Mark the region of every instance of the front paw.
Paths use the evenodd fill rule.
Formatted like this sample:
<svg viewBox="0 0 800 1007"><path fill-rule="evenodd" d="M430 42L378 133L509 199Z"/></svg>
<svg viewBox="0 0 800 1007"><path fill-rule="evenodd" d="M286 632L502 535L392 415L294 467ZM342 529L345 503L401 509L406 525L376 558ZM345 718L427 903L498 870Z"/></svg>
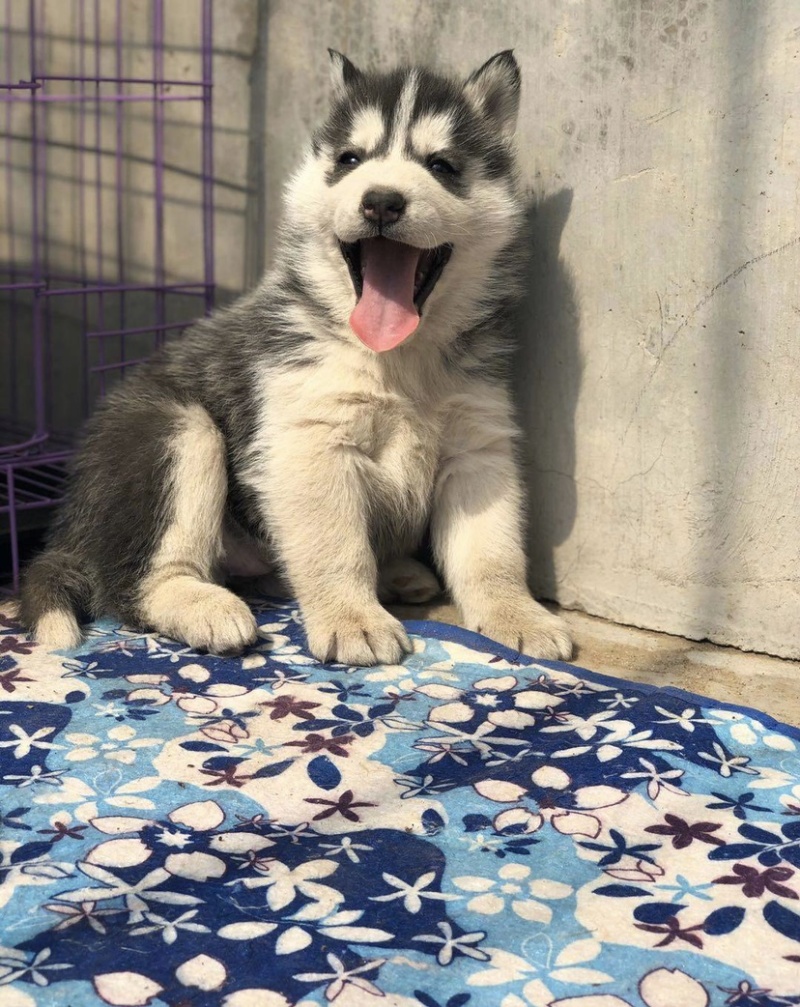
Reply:
<svg viewBox="0 0 800 1007"><path fill-rule="evenodd" d="M469 628L499 642L510 649L534 658L550 660L568 660L572 657L573 645L570 630L562 619L553 615L531 598L524 597L501 604L496 603L486 608L477 618L470 621Z"/></svg>
<svg viewBox="0 0 800 1007"><path fill-rule="evenodd" d="M304 620L310 653L321 661L356 666L370 666L378 664L398 664L406 653L411 653L412 647L403 625L378 604L357 610L349 606L327 607L325 611L304 610Z"/></svg>

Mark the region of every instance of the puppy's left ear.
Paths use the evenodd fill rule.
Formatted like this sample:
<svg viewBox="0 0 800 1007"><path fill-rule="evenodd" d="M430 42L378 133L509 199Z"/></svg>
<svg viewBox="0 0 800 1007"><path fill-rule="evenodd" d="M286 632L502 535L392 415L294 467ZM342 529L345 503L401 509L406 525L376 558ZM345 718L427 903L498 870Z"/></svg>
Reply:
<svg viewBox="0 0 800 1007"><path fill-rule="evenodd" d="M331 63L331 83L334 97L338 99L344 97L349 88L361 78L362 74L348 58L336 50L328 49Z"/></svg>
<svg viewBox="0 0 800 1007"><path fill-rule="evenodd" d="M521 77L519 67L512 50L505 50L493 56L468 78L464 86L465 94L473 106L488 119L505 135L511 135L515 128L518 113Z"/></svg>

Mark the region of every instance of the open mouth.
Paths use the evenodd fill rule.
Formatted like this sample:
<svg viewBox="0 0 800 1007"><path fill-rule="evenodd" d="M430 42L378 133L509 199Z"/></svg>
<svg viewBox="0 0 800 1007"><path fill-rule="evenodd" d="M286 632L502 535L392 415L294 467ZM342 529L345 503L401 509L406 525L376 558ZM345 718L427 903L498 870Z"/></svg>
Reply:
<svg viewBox="0 0 800 1007"><path fill-rule="evenodd" d="M452 245L442 245L432 249L421 249L383 237L374 237L351 243L340 243L341 250L348 267L358 301L350 319L350 325L365 345L378 352L392 349L409 337L418 327L423 306L439 280L452 252Z"/></svg>

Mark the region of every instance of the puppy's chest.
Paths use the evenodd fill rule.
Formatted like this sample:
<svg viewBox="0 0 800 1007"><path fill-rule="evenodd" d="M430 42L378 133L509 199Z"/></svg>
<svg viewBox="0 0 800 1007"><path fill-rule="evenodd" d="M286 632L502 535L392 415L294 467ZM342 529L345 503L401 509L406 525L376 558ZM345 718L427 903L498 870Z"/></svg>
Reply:
<svg viewBox="0 0 800 1007"><path fill-rule="evenodd" d="M373 492L378 496L390 495L397 504L404 500L411 509L424 508L431 494L439 461L442 432L441 417L436 409L425 403L414 403L396 396L379 396L349 417L343 428L344 436L350 438L363 459L364 473Z"/></svg>

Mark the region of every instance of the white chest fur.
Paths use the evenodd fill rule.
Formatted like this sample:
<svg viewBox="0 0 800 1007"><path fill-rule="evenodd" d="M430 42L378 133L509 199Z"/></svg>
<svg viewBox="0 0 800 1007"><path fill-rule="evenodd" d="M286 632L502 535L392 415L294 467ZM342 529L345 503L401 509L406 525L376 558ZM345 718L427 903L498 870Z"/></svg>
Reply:
<svg viewBox="0 0 800 1007"><path fill-rule="evenodd" d="M410 544L420 536L429 514L436 475L440 465L445 423L446 375L411 358L389 364L385 359L365 354L357 347L336 347L320 365L271 373L265 382L247 481L255 488L257 482L268 500L284 490L287 464L306 473L310 484L323 459L341 458L341 464L357 474L359 486L364 491L372 529L383 550L388 540L401 539L400 546Z"/></svg>

